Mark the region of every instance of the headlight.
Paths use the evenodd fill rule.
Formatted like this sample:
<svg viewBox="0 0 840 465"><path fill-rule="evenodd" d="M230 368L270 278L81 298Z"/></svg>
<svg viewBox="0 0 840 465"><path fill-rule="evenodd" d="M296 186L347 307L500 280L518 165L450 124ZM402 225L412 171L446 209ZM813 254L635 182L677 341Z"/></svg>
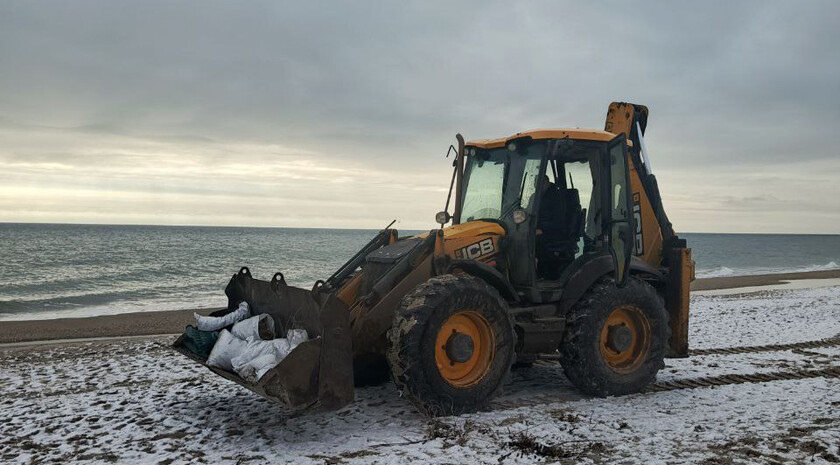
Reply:
<svg viewBox="0 0 840 465"><path fill-rule="evenodd" d="M442 212L438 212L435 216L435 219L437 223L443 225L447 223L451 218L447 211L440 211Z"/></svg>
<svg viewBox="0 0 840 465"><path fill-rule="evenodd" d="M521 209L515 209L512 216L515 224L519 224L523 223L527 220L528 216L527 212L525 210Z"/></svg>

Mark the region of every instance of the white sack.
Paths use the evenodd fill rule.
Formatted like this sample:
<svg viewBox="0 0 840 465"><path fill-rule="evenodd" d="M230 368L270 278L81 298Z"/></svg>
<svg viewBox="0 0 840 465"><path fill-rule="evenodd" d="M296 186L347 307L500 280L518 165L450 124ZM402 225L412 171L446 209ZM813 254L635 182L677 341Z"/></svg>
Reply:
<svg viewBox="0 0 840 465"><path fill-rule="evenodd" d="M279 364L282 360L267 359L262 357L252 361L255 371L255 378L254 382L258 381L270 370Z"/></svg>
<svg viewBox="0 0 840 465"><path fill-rule="evenodd" d="M257 383L262 376L268 371L273 368L279 363L276 354L270 353L269 354L265 354L250 361L244 366L242 368L240 375L249 382Z"/></svg>
<svg viewBox="0 0 840 465"><path fill-rule="evenodd" d="M289 342L290 346L290 350L295 348L299 344L308 340L308 335L306 330L302 329L292 329L287 332L287 338Z"/></svg>
<svg viewBox="0 0 840 465"><path fill-rule="evenodd" d="M240 371L252 360L266 354L274 354L275 351L273 341L254 340L246 343L242 350L231 359L231 363L233 370L241 375Z"/></svg>
<svg viewBox="0 0 840 465"><path fill-rule="evenodd" d="M255 371L256 380L262 379L266 372L278 365L285 357L301 343L306 341L308 338L306 330L288 330L287 338L276 339L272 341L275 345L275 353L276 357L273 361L263 357L255 359L250 364Z"/></svg>
<svg viewBox="0 0 840 465"><path fill-rule="evenodd" d="M294 348L290 346L289 339L279 338L271 341L274 346L275 352L279 357L278 363Z"/></svg>
<svg viewBox="0 0 840 465"><path fill-rule="evenodd" d="M207 360L207 365L231 371L234 370L230 360L235 357L244 350L247 345L246 342L235 337L228 330L222 330L219 335L218 339L210 353Z"/></svg>
<svg viewBox="0 0 840 465"><path fill-rule="evenodd" d="M274 330L274 320L269 314L260 314L243 320L238 322L232 327L231 332L235 337L248 341L264 339L269 340L274 339L275 335ZM263 329L263 334L261 337L260 330L261 325Z"/></svg>
<svg viewBox="0 0 840 465"><path fill-rule="evenodd" d="M242 301L236 310L223 316L219 317L204 316L194 313L197 329L203 331L215 331L224 328L244 319L249 316L249 307L247 302Z"/></svg>
<svg viewBox="0 0 840 465"><path fill-rule="evenodd" d="M242 352L231 361L234 371L243 378L251 382L256 382L266 372L278 364L290 351L289 341L285 339L274 339L269 341L257 340L249 342Z"/></svg>
<svg viewBox="0 0 840 465"><path fill-rule="evenodd" d="M308 335L305 329L293 329L288 331L286 339L275 339L272 341L275 345L275 358L273 360L266 356L262 356L252 360L249 364L249 368L255 371L255 382L263 377L265 373L276 366L293 350L301 343L308 340Z"/></svg>

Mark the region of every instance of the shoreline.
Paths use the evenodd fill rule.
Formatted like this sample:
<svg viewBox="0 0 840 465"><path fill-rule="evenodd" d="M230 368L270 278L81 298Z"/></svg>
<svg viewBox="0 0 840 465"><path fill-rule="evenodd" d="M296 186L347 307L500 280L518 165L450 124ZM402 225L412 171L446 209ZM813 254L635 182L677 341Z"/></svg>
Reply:
<svg viewBox="0 0 840 465"><path fill-rule="evenodd" d="M821 279L836 279L840 278L840 269L834 270L826 270L799 272L764 274L754 275L699 278L692 282L691 289L693 291L720 290L746 287L769 286L779 285L789 281Z"/></svg>
<svg viewBox="0 0 840 465"><path fill-rule="evenodd" d="M181 333L188 324L194 323L193 313L207 314L217 309L193 309L189 310L138 312L99 316L34 320L0 321L0 344L4 344L46 341L63 342L74 339L113 338L170 334L175 335ZM704 291L749 288L748 293L772 288L790 281L840 279L840 270L823 270L819 271L706 278L698 278L692 284L691 291Z"/></svg>
<svg viewBox="0 0 840 465"><path fill-rule="evenodd" d="M0 344L79 339L114 338L136 336L149 336L181 333L187 325L195 323L193 312L206 315L217 309L201 309L166 311L137 312L86 317L33 320L7 321L0 322Z"/></svg>

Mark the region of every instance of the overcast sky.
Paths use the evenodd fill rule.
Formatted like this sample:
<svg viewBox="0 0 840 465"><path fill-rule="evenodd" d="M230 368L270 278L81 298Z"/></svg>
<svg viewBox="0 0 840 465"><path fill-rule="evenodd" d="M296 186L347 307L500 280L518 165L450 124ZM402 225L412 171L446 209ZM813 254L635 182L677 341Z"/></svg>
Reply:
<svg viewBox="0 0 840 465"><path fill-rule="evenodd" d="M625 2L299 2L5 1L0 4L0 222L40 222L345 227L379 228L396 218L400 228L430 229L445 200L452 165L443 156L459 131L468 139L506 136L531 127L603 127L607 105L615 99L648 105L651 111L646 140L666 208L677 232L759 232L840 233L840 160L834 135L840 122L840 2L815 2Z"/></svg>

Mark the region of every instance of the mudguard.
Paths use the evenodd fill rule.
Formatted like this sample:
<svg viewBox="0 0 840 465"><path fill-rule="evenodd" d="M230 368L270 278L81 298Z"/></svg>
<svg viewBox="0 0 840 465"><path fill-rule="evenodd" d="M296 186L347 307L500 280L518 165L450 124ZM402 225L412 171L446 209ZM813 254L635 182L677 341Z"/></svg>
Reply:
<svg viewBox="0 0 840 465"><path fill-rule="evenodd" d="M317 285L312 291L288 286L280 273L275 274L271 281L254 280L247 268L242 268L230 281L225 290L229 302L228 308L211 314L213 316L221 316L232 311L243 301L249 303L251 315L268 314L274 319L278 335L285 335L289 329L306 329L310 339L298 346L276 366L270 370L256 383L250 383L234 373L206 365L205 360L189 351L183 346L184 334L172 344L175 350L206 367L217 374L237 383L266 398L296 412L336 410L353 401L353 376L352 349L348 307L331 292L322 291Z"/></svg>

